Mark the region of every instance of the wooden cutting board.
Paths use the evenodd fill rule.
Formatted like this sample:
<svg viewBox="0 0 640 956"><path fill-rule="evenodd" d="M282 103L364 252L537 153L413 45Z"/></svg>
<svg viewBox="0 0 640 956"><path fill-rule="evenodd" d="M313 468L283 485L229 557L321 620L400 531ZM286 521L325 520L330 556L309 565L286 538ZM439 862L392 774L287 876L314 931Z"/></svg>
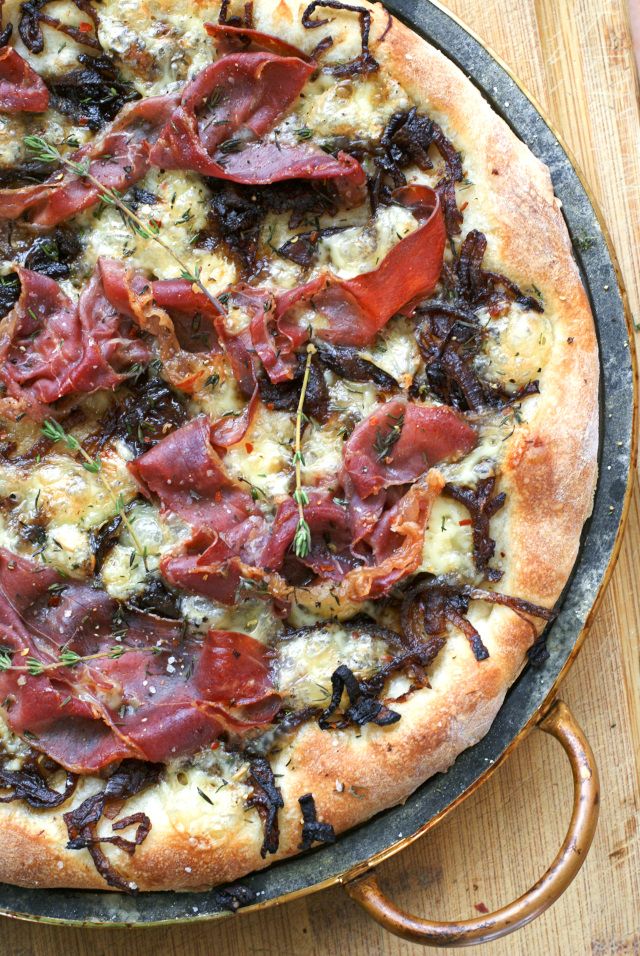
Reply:
<svg viewBox="0 0 640 956"><path fill-rule="evenodd" d="M562 899L540 919L513 936L485 947L481 956L628 956L640 954L640 844L638 807L640 792L640 538L639 499L636 491L620 561L591 633L561 692L591 740L601 770L603 799L599 828L586 865ZM618 252L634 317L640 323L640 134L638 84L634 66L627 9L624 0L449 0L448 7L474 29L507 63L540 102L574 151L604 212ZM469 916L515 898L539 876L559 846L570 813L571 789L568 768L557 744L535 731L491 780L430 834L380 869L381 883L406 910L440 919ZM15 956L242 956L336 956L406 956L424 951L387 935L336 888L264 913L235 917L218 926L197 925L134 931L75 930L0 921L0 953Z"/></svg>

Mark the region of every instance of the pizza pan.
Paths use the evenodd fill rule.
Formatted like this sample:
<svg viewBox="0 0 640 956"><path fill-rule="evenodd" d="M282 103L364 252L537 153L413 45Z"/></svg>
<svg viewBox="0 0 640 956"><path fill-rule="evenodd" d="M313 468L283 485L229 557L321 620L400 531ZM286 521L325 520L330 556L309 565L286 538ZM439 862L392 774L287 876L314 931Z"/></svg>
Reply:
<svg viewBox="0 0 640 956"><path fill-rule="evenodd" d="M556 898L575 873L592 837L597 811L597 773L588 745L563 704L551 706L557 686L571 664L585 636L613 568L628 507L636 437L635 367L629 320L614 253L598 211L569 154L541 112L506 69L459 21L429 0L386 0L386 7L458 64L515 132L550 169L556 193L560 199L596 320L601 359L599 479L593 514L585 528L579 558L560 605L560 613L550 629L548 643L550 658L542 669L525 669L510 691L490 731L480 743L463 753L448 772L431 778L401 806L386 811L339 838L335 844L277 864L241 881L255 893L256 902L250 909L269 906L340 882L372 915L390 929L418 942L462 945L498 936L533 918ZM402 849L436 823L490 774L531 728L542 719L542 728L560 739L570 757L576 789L572 832L552 867L517 910L505 908L500 926L486 916L469 936L459 930L472 924L441 924L458 930L434 935L430 925L400 913L381 897L370 867ZM144 926L227 917L216 893L149 893L130 898L110 893L61 889L35 890L0 884L0 914L28 920L98 926Z"/></svg>

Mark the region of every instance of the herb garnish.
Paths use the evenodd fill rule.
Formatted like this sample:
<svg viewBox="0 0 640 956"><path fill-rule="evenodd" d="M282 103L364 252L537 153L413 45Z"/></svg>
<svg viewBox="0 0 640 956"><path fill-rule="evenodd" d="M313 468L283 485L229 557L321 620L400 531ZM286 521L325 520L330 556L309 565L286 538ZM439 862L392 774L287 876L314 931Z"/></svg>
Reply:
<svg viewBox="0 0 640 956"><path fill-rule="evenodd" d="M379 462L385 461L390 455L393 448L400 438L404 422L404 413L397 416L387 415L387 421L393 423L388 431L384 433L379 429L376 430L376 437L373 447Z"/></svg>
<svg viewBox="0 0 640 956"><path fill-rule="evenodd" d="M39 676L48 671L55 670L62 667L71 668L83 663L100 659L106 659L117 660L129 651L149 651L156 655L162 653L164 649L161 645L154 645L146 647L130 647L123 645L114 645L108 651L95 653L90 655L79 655L68 648L64 648L60 651L57 661L46 663L36 657L26 657L24 665L16 665L12 663L12 656L6 651L0 651L0 672L11 671L25 673L31 676Z"/></svg>
<svg viewBox="0 0 640 956"><path fill-rule="evenodd" d="M304 506L309 503L308 495L302 486L301 470L305 463L301 448L302 423L304 416L303 409L310 373L312 359L317 349L310 343L307 348L307 356L301 390L296 414L295 449L293 460L295 467L295 480L296 486L293 497L298 507L299 517L293 541L293 551L299 559L307 556L311 547L311 531L304 515Z"/></svg>

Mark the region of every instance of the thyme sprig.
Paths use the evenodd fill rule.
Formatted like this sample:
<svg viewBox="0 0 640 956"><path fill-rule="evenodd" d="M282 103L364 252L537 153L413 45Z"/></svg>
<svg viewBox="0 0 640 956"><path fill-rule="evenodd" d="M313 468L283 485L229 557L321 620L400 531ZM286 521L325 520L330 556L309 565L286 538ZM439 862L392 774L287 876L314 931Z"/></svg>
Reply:
<svg viewBox="0 0 640 956"><path fill-rule="evenodd" d="M93 474L97 474L100 480L112 501L116 512L121 518L128 531L136 549L144 565L145 571L149 570L147 564L147 551L141 544L135 532L131 521L126 513L124 498L121 492L117 495L103 470L101 458L98 456L94 459L88 454L75 437L67 433L60 423L52 419L46 419L42 427L42 435L54 442L63 442L71 451L79 452L83 459L82 467Z"/></svg>
<svg viewBox="0 0 640 956"><path fill-rule="evenodd" d="M99 190L102 205L116 207L134 233L141 238L154 241L165 249L180 268L180 276L195 285L209 300L221 314L226 314L226 310L218 298L208 291L201 279L201 269L199 265L193 271L176 252L174 248L159 235L160 227L156 221L145 222L127 205L119 191L104 185L91 173L89 156L78 162L66 157L53 145L40 136L31 135L24 137L24 145L35 160L44 163L60 163L75 174L91 182Z"/></svg>
<svg viewBox="0 0 640 956"><path fill-rule="evenodd" d="M299 517L293 541L293 548L297 557L302 558L307 556L311 547L311 531L304 513L304 506L309 503L308 495L302 487L302 467L306 464L301 449L302 426L304 417L303 408L310 375L311 362L316 351L315 346L310 343L307 347L307 355L305 368L296 416L294 464L295 468L295 489L293 497L298 507Z"/></svg>
<svg viewBox="0 0 640 956"><path fill-rule="evenodd" d="M377 428L376 437L373 447L379 462L384 462L390 455L395 445L400 438L404 424L404 413L398 416L388 415L387 419L389 423L392 423L390 428L385 434Z"/></svg>
<svg viewBox="0 0 640 956"><path fill-rule="evenodd" d="M155 645L144 647L136 647L121 645L114 645L108 651L95 653L90 655L80 655L68 648L63 648L60 652L56 661L47 663L35 657L27 656L24 660L24 665L14 665L12 655L6 650L0 651L0 672L10 671L23 673L33 676L39 676L43 673L61 668L71 668L80 664L100 659L108 659L115 660L121 657L126 653L131 651L150 652L157 655L166 649L160 645Z"/></svg>

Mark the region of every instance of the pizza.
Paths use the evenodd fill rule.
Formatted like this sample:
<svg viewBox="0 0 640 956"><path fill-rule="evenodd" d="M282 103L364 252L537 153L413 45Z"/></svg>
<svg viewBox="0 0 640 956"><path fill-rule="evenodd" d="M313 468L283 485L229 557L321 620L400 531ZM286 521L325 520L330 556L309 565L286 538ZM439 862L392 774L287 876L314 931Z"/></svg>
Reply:
<svg viewBox="0 0 640 956"><path fill-rule="evenodd" d="M457 67L376 3L200 0L6 0L0 46L0 710L0 879L14 884L137 891L199 889L231 883L221 896L232 909L253 899L238 879L269 863L334 841L340 833L399 801L484 736L522 667L545 665L545 627L570 574L593 497L597 468L598 358L593 321L549 174Z"/></svg>

